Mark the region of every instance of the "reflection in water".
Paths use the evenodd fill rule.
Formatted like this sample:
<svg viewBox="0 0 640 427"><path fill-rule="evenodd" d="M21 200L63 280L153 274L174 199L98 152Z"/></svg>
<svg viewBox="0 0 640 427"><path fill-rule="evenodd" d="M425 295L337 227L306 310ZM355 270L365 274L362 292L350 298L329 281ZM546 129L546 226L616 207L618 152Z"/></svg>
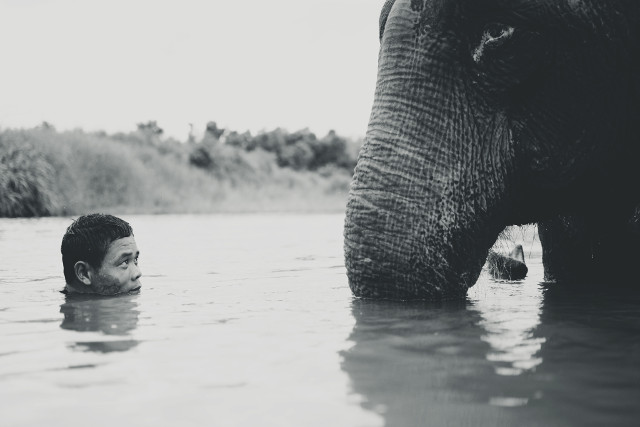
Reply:
<svg viewBox="0 0 640 427"><path fill-rule="evenodd" d="M637 425L640 418L640 319L640 290L635 286L625 288L614 284L593 287L581 286L559 286L551 283L542 287L544 298L539 324L534 335L547 338L539 353L544 362L535 371L543 386L545 410L556 420L557 425L608 426L628 426Z"/></svg>
<svg viewBox="0 0 640 427"><path fill-rule="evenodd" d="M60 326L61 328L81 332L101 332L108 336L127 336L137 327L138 319L140 313L137 309L138 305L136 301L137 294L120 296L110 297L78 295L67 295L65 301L60 307L60 312L64 314L64 318ZM138 345L138 341L130 339L122 340L109 339L97 341L78 341L72 347L76 349L100 352L120 352L129 350Z"/></svg>
<svg viewBox="0 0 640 427"><path fill-rule="evenodd" d="M484 357L490 350L489 345L480 338L487 334L482 326L483 318L465 302L432 304L398 303L381 301L353 300L352 310L356 323L350 337L353 347L343 353L342 369L350 376L353 391L363 397L363 408L382 414L389 426L412 426L429 424L434 426L497 425L508 424L510 415L487 404L494 387L491 378L496 378L492 364Z"/></svg>
<svg viewBox="0 0 640 427"><path fill-rule="evenodd" d="M463 305L409 304L353 300L352 311L356 323L350 336L353 346L342 354L342 368L349 376L353 393L360 396L362 408L381 414L389 426L433 425L438 426L541 426L624 426L637 425L640 411L640 290L613 290L609 287L590 288L528 283L485 283L482 298L472 297Z"/></svg>
<svg viewBox="0 0 640 427"><path fill-rule="evenodd" d="M491 346L486 358L494 364L495 372L499 375L520 375L527 371L531 371L543 361L537 356L546 338L534 335L534 331L540 322L540 316L542 300L538 287L519 282L500 282L491 279L487 286L487 292L495 297L485 298L475 301L474 306L480 313L482 317L481 326L487 331L481 338ZM510 406L525 403L527 401L510 399L503 401ZM499 296L506 291L507 295L502 298ZM509 302L503 299L509 297ZM499 398L493 401L499 403ZM512 302L517 299L516 305Z"/></svg>

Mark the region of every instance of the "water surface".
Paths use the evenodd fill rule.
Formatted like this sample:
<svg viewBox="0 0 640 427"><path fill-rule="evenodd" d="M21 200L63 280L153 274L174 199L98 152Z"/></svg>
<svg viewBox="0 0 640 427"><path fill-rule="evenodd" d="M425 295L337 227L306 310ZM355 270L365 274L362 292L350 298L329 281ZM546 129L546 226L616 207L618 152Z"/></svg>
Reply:
<svg viewBox="0 0 640 427"><path fill-rule="evenodd" d="M538 242L524 244L530 271L524 282L499 283L483 275L464 301L440 303L400 303L357 300L352 297L346 281L342 252L342 215L260 215L162 216L129 216L140 249L143 287L139 294L108 298L70 298L58 292L64 286L59 245L70 219L0 220L0 406L3 426L147 425L286 426L635 426L640 415L640 292L609 288L565 288L543 284Z"/></svg>

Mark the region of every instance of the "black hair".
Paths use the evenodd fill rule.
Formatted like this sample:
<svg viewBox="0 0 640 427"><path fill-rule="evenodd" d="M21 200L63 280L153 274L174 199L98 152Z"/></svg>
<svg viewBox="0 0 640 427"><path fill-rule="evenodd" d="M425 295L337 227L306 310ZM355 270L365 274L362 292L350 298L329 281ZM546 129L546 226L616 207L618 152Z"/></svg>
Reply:
<svg viewBox="0 0 640 427"><path fill-rule="evenodd" d="M65 280L70 285L76 278L74 265L79 261L86 261L94 268L100 268L109 246L114 241L118 239L133 236L133 231L130 225L125 221L112 215L96 213L82 216L76 219L67 229L62 240L61 249Z"/></svg>

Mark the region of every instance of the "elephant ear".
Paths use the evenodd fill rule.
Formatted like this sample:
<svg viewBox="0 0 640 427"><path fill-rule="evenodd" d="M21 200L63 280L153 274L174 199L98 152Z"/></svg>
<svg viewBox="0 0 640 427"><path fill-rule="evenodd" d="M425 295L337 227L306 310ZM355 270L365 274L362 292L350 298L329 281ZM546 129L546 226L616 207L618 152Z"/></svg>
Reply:
<svg viewBox="0 0 640 427"><path fill-rule="evenodd" d="M476 82L484 89L490 92L504 92L524 83L528 80L542 68L548 65L551 50L551 44L549 40L537 32L502 23L492 23L485 26L483 30L476 40L472 41L470 54L473 61L476 78Z"/></svg>
<svg viewBox="0 0 640 427"><path fill-rule="evenodd" d="M390 13L392 7L395 1L396 0L387 0L383 6L380 16L379 21L379 39L382 40L387 19Z"/></svg>

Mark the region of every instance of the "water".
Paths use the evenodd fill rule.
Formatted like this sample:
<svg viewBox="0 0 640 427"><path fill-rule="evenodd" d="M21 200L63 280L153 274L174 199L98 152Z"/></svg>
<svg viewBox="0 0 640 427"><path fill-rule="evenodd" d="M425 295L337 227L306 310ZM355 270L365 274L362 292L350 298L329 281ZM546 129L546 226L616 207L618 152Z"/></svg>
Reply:
<svg viewBox="0 0 640 427"><path fill-rule="evenodd" d="M640 416L640 293L606 289L568 289L544 285L538 243L525 243L530 271L526 281L500 284L483 275L464 301L435 304L361 301L352 297L346 281L342 255L342 215L248 215L182 216L129 216L140 251L143 288L140 294L109 298L70 299L58 292L63 286L59 244L69 219L0 220L0 413L2 426L148 425L283 426L634 426Z"/></svg>

